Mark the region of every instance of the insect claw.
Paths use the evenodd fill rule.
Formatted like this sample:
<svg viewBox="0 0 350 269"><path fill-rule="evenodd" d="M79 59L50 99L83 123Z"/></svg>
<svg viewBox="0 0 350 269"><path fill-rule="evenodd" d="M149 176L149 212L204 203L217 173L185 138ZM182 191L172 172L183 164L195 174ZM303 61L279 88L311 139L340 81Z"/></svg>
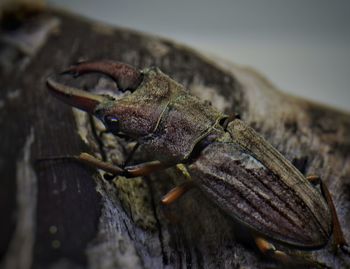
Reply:
<svg viewBox="0 0 350 269"><path fill-rule="evenodd" d="M142 80L143 75L140 71L133 67L127 64L114 61L106 60L99 61L87 61L78 63L71 66L60 74L71 74L75 77L79 76L86 73L96 72L104 74L110 77L115 80L120 90L134 90L138 87Z"/></svg>
<svg viewBox="0 0 350 269"><path fill-rule="evenodd" d="M50 76L47 80L47 84L50 91L53 95L60 99L64 102L70 105L90 113L94 113L96 107L100 104L111 99L108 97L104 96L90 93L86 91L65 85L57 81Z"/></svg>

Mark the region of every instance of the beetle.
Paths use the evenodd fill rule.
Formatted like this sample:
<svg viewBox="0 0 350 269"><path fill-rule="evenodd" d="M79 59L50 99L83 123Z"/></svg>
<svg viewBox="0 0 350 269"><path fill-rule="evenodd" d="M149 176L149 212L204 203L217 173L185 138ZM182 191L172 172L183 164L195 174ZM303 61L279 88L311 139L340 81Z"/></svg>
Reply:
<svg viewBox="0 0 350 269"><path fill-rule="evenodd" d="M234 219L252 230L255 236L255 242L261 251L282 262L289 262L295 259L292 255L276 249L266 238L300 249L316 250L325 246L333 231L335 244L344 250L347 245L330 194L325 184L316 176L306 177L258 133L238 118L221 113L207 102L203 101L192 95L181 85L155 67L139 70L127 64L108 60L82 62L72 66L63 73L79 76L86 73L95 72L107 75L114 79L120 91L131 91L118 99L105 95L95 94L65 85L50 77L47 81L48 87L53 95L70 105L94 115L103 122L107 130L117 136L127 137L136 141L154 159L143 163L121 167L111 163L104 162L87 153L79 154L78 160L103 170L115 176L135 177L144 175L179 164L184 164L192 179L176 187L163 197L162 203L166 205L172 203L194 186L199 187L207 197ZM322 193L313 186L313 181L320 184Z"/></svg>

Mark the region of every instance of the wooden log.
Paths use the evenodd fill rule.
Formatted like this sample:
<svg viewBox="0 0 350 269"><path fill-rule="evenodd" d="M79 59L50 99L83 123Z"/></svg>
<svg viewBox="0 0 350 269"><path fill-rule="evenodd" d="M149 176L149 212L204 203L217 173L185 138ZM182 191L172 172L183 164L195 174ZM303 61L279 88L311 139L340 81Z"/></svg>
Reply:
<svg viewBox="0 0 350 269"><path fill-rule="evenodd" d="M238 66L208 57L175 42L125 29L103 25L60 11L47 9L33 12L23 12L23 16L4 16L1 23L0 60L0 121L1 125L0 164L0 248L0 268L242 268L262 268L276 265L273 261L263 258L249 242L250 236L230 218L204 197L200 190L193 190L168 209L163 209L159 203L161 197L176 184L184 180L184 175L178 170L172 168L148 177L129 180L122 177L110 184L103 180L97 171L71 161L37 161L42 158L63 155L72 155L87 151L99 157L122 163L132 145L108 134L101 134L101 125L94 119L59 102L48 94L45 83L47 77L82 59L111 59L125 62L140 68L155 65L188 88L194 94L205 100L210 100L214 106L227 113L239 113L242 119L257 130L305 174L319 174L330 188L346 237L350 241L350 229L346 222L350 216L350 118L348 113L285 94L252 69ZM335 256L330 243L324 249L312 252L311 256L335 268L350 268L350 258L341 253ZM90 75L68 82L80 87L85 86L97 91L113 91L115 84L109 78L99 75ZM134 162L145 157L141 149Z"/></svg>

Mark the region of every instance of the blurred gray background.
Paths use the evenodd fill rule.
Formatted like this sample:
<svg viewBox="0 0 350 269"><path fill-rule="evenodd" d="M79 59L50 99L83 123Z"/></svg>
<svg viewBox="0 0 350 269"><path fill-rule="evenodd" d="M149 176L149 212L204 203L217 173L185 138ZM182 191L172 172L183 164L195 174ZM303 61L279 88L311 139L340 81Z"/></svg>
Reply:
<svg viewBox="0 0 350 269"><path fill-rule="evenodd" d="M166 37L191 46L209 54L218 56L238 64L252 66L264 74L276 85L284 91L350 111L350 1L302 0L285 1L279 0L238 0L233 1L185 0L166 1L158 0L143 1L125 0L102 0L98 1L88 0L48 0L49 3L113 25L122 26Z"/></svg>

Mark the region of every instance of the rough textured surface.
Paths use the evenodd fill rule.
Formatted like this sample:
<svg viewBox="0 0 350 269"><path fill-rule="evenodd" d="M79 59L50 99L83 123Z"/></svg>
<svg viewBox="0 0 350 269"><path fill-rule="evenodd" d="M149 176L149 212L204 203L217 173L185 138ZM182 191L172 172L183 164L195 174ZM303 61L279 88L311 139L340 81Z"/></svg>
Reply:
<svg viewBox="0 0 350 269"><path fill-rule="evenodd" d="M81 59L114 59L142 68L154 65L184 85L197 96L209 100L218 108L226 113L237 113L277 148L305 174L320 174L332 192L346 238L350 240L350 231L346 221L350 216L350 115L340 111L286 95L280 92L260 75L250 69L238 67L220 60L209 59L188 48L169 41L123 29L110 27L94 23L60 12L45 11L20 17L5 16L1 24L0 59L0 122L1 126L0 163L0 213L2 217L0 224L0 267L5 268L259 268L277 266L274 262L264 259L248 241L249 237L228 217L196 190L192 191L168 209L161 208L158 201L169 190L185 178L179 170L169 169L149 177L130 180L121 178L113 184L107 184L96 171L70 161L45 161L37 163L37 159L51 156L75 154L84 151L121 163L133 145L103 133L100 124L95 120L62 104L47 94L44 81L48 76ZM350 268L349 258L341 253L334 255L330 243L325 249L312 252L313 257L335 268ZM116 85L107 78L93 75L72 81L77 86L89 86L100 92L113 90ZM144 158L142 151L138 151L136 160Z"/></svg>

